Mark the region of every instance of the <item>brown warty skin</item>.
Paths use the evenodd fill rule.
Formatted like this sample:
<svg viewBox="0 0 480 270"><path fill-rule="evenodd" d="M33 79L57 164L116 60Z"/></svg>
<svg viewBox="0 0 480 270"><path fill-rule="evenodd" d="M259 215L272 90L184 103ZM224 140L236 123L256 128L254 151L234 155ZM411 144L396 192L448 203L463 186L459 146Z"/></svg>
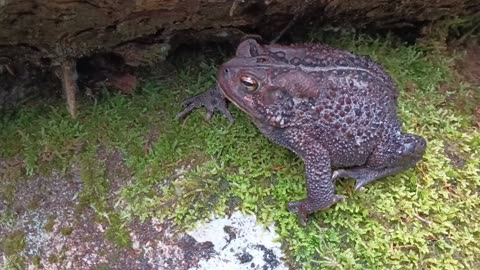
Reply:
<svg viewBox="0 0 480 270"><path fill-rule="evenodd" d="M205 105L208 119L215 110L220 110L232 123L233 119L226 107L225 97L249 115L262 133L274 142L290 149L305 161L307 184L307 196L304 200L288 203L288 210L298 214L300 223L306 224L307 215L329 207L345 197L335 194L334 183L336 178L354 178L356 182L356 190L373 181L405 170L414 166L423 156L427 142L420 136L402 133L396 110L398 93L391 78L381 66L368 58L318 44L301 44L289 46L273 45L261 45L252 39L247 39L238 46L235 56L219 68L217 76L217 84L205 93L186 100L187 109L178 114L177 118L183 117L196 108Z"/></svg>

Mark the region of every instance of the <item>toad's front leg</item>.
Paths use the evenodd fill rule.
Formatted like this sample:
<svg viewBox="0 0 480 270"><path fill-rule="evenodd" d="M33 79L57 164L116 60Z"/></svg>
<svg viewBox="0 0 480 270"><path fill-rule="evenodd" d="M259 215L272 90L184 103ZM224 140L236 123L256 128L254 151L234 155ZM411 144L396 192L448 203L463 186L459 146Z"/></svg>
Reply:
<svg viewBox="0 0 480 270"><path fill-rule="evenodd" d="M306 225L307 216L310 214L319 210L325 209L338 202L344 200L345 197L340 195L336 195L334 189L334 184L331 178L332 174L330 160L328 153L322 146L314 143L303 143L309 148L303 151L298 151L305 163L307 183L307 198L299 201L289 203L288 208L290 211L297 214L301 225Z"/></svg>
<svg viewBox="0 0 480 270"><path fill-rule="evenodd" d="M178 120L184 118L196 108L205 107L207 111L206 120L209 121L215 111L219 111L227 118L230 123L235 122L230 112L227 107L226 99L223 94L218 87L217 84L207 91L198 95L191 97L183 101L183 105L186 107L184 110L177 114L175 118Z"/></svg>

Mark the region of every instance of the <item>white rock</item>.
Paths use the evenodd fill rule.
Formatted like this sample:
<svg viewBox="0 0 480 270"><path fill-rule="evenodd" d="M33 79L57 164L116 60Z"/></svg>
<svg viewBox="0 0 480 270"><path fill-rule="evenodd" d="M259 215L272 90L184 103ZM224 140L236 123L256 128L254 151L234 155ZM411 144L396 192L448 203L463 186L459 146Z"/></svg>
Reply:
<svg viewBox="0 0 480 270"><path fill-rule="evenodd" d="M246 216L237 210L230 218L226 217L215 219L205 224L200 225L193 231L188 233L199 242L204 242L209 241L213 243L216 253L208 260L201 260L198 266L189 270L210 270L219 269L240 270L247 269L252 270L257 269L284 270L288 269L282 261L282 255L280 247L280 243L273 241L279 237L275 232L274 226L270 225L266 231L262 225L256 225L256 216Z"/></svg>

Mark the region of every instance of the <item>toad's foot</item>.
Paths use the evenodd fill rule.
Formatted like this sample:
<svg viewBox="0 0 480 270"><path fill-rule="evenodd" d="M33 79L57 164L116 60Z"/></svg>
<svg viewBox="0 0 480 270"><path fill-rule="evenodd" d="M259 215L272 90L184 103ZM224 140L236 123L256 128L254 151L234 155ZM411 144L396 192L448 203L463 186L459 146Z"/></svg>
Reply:
<svg viewBox="0 0 480 270"><path fill-rule="evenodd" d="M332 173L332 182L339 178L352 178L356 180L355 190L359 190L364 186L378 179L399 173L415 166L418 161L422 158L426 148L426 142L423 138L416 135L408 134L402 134L382 144L380 144L364 166L337 170Z"/></svg>
<svg viewBox="0 0 480 270"><path fill-rule="evenodd" d="M298 215L300 225L305 226L306 224L308 215L316 211L326 209L340 201L344 201L346 197L342 195L334 195L330 200L327 201L323 199L325 198L319 199L307 198L303 200L288 203L287 207L289 211Z"/></svg>
<svg viewBox="0 0 480 270"><path fill-rule="evenodd" d="M376 169L366 168L342 169L334 171L332 177L332 181L338 178L353 178L356 182L355 187L355 191L362 190L364 186L380 178L398 173L407 169L409 167L403 166L397 166L399 167L381 168Z"/></svg>
<svg viewBox="0 0 480 270"><path fill-rule="evenodd" d="M336 181L336 179L341 178L352 178L356 180L355 189L357 191L363 189L364 186L369 183L372 182L378 178L378 173L377 171L365 168L357 168L353 169L340 169L333 172L332 177L332 181Z"/></svg>
<svg viewBox="0 0 480 270"><path fill-rule="evenodd" d="M179 120L180 119L184 118L189 114L196 108L205 107L207 111L206 120L209 121L215 111L219 111L227 118L230 123L235 122L231 114L227 108L226 100L217 85L216 85L206 92L189 98L183 101L183 104L186 108L176 115L175 119Z"/></svg>

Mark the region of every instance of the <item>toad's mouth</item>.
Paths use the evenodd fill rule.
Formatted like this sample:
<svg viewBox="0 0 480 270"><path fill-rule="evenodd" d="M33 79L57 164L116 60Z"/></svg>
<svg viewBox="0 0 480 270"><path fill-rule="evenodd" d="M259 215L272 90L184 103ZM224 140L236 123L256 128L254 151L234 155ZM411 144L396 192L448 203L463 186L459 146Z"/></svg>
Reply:
<svg viewBox="0 0 480 270"><path fill-rule="evenodd" d="M252 97L249 95L240 95L233 93L230 91L225 91L221 84L219 82L218 86L220 90L228 100L229 100L236 106L244 112L254 118L258 118L260 117L258 113L258 112L253 109L254 105L254 101Z"/></svg>

